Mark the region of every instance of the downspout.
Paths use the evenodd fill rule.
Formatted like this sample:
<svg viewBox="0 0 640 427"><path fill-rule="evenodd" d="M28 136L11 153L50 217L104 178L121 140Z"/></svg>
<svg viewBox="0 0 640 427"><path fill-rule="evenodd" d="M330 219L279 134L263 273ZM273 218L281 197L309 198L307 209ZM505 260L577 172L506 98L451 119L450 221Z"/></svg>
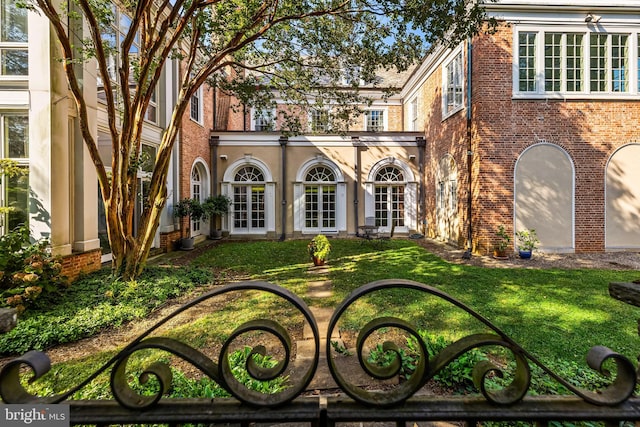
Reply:
<svg viewBox="0 0 640 427"><path fill-rule="evenodd" d="M218 193L217 189L218 183L218 167L217 163L219 142L219 136L215 135L210 135L209 141L210 151L210 160L212 172L212 190L211 192L212 196L216 196Z"/></svg>
<svg viewBox="0 0 640 427"><path fill-rule="evenodd" d="M217 177L218 173L217 157L219 142L219 136L210 134L209 142L210 150L210 163L212 172L211 173L211 196L215 197L218 194L217 189L218 181ZM210 225L210 237L214 238L217 225L216 217L215 215L211 218ZM222 218L219 219L222 221ZM222 229L222 223L221 226Z"/></svg>
<svg viewBox="0 0 640 427"><path fill-rule="evenodd" d="M425 163L426 141L424 137L416 137L416 144L418 148L418 157L419 177L420 177L418 202L419 206L418 217L420 222L417 226L422 228L421 233L426 236L427 232L426 227L425 202Z"/></svg>
<svg viewBox="0 0 640 427"><path fill-rule="evenodd" d="M472 120L472 41L470 37L467 40L467 116L466 127L468 144L467 157L468 189L467 212L468 230L467 253L469 258L473 250L472 217L473 208L472 207L472 163L473 158L472 141L472 129L471 131Z"/></svg>
<svg viewBox="0 0 640 427"><path fill-rule="evenodd" d="M359 160L359 149L360 145L359 137L355 136L352 139L352 144L354 148L354 213L355 235L360 238L359 231L359 211L358 207L359 203L358 194L359 196L360 183Z"/></svg>
<svg viewBox="0 0 640 427"><path fill-rule="evenodd" d="M282 180L282 185L281 183L282 190L281 213L281 232L280 241L284 241L286 237L286 227L287 211L286 207L287 203L286 199L287 183L287 176L286 172L287 166L287 162L286 149L288 141L288 137L282 136L278 139L281 147L281 158Z"/></svg>

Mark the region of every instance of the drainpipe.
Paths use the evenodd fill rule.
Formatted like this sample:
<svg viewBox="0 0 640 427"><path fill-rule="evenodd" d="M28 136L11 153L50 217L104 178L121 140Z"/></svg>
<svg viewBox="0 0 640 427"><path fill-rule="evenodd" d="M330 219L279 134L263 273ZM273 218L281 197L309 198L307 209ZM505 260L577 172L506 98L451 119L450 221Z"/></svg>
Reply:
<svg viewBox="0 0 640 427"><path fill-rule="evenodd" d="M279 137L279 141L281 148L281 158L282 180L282 186L281 219L281 232L280 241L284 241L286 236L286 223L287 211L286 207L287 201L286 202L287 180L286 170L287 164L286 147L288 142L288 138L284 136Z"/></svg>
<svg viewBox="0 0 640 427"><path fill-rule="evenodd" d="M352 144L354 148L354 218L354 222L355 226L356 236L359 237L359 201L358 197L360 188L360 179L359 162L360 152L359 148L361 144L358 136L352 136Z"/></svg>
<svg viewBox="0 0 640 427"><path fill-rule="evenodd" d="M424 137L416 137L416 142L418 149L418 163L420 180L419 184L418 207L418 217L421 223L419 226L422 226L422 233L426 236L426 226L425 203L425 161L426 141Z"/></svg>
<svg viewBox="0 0 640 427"><path fill-rule="evenodd" d="M218 192L217 190L218 182L218 171L217 162L219 142L219 136L215 135L210 135L209 141L210 151L210 160L212 172L211 182L212 184L212 190L211 192L212 196L216 196Z"/></svg>
<svg viewBox="0 0 640 427"><path fill-rule="evenodd" d="M467 43L467 120L466 125L468 145L467 155L468 191L467 209L468 223L468 232L467 253L469 258L473 250L472 217L472 165L473 157L471 124L472 126L472 43L471 38L468 38Z"/></svg>

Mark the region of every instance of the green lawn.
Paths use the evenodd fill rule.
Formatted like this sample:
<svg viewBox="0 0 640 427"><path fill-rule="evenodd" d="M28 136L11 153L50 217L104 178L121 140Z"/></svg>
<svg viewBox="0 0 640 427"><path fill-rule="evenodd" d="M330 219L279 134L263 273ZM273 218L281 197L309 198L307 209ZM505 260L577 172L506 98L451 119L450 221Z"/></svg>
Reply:
<svg viewBox="0 0 640 427"><path fill-rule="evenodd" d="M533 354L547 361L563 359L583 363L588 349L595 345L605 345L635 360L640 352L640 339L637 332L637 320L640 310L608 296L608 282L635 280L640 274L635 271L579 270L493 269L448 263L424 250L414 242L405 240L391 240L380 248L353 240L332 240L333 248L329 258L329 276L334 286L334 296L321 303L333 308L357 287L376 280L397 278L412 280L436 287L462 302L489 320ZM306 253L306 241L226 243L204 254L195 261L196 265L224 268L231 274L246 273L253 279L266 280L289 288L299 295L304 295L309 277L307 271L311 264ZM373 317L387 314L400 315L416 324L420 328L451 339L484 329L463 311L444 302L416 291L384 291L361 301L343 317L342 327L355 329Z"/></svg>
<svg viewBox="0 0 640 427"><path fill-rule="evenodd" d="M553 366L567 364L587 368L584 357L593 345L605 345L635 361L640 351L640 341L637 334L638 310L608 296L608 282L638 279L637 271L494 269L451 264L427 252L413 241L393 239L379 247L354 240L334 240L327 267L327 278L333 282L333 297L312 303L334 308L353 291L364 284L381 279L408 279L432 286L457 299L486 318L535 356ZM262 280L282 286L305 298L308 283L319 278L308 271L312 265L306 250L307 240L280 242L226 242L216 246L199 257L188 268L154 267L134 284L111 282L104 272L90 276L74 284L69 292L57 301L28 314L13 332L0 337L0 351L7 354L7 348L45 348L57 342L73 341L113 326L145 316L169 299L186 292L203 293L198 288L215 277L219 278ZM387 315L402 317L430 335L452 340L487 329L465 311L424 292L393 289L371 294L357 300L341 318L339 328L358 331L370 319ZM292 308L283 306L277 298L252 291L225 294L226 299L217 305L183 313L187 321L166 329L163 334L183 341L198 348L210 348L221 344L238 325L251 318L279 319L286 326L299 327L303 320ZM105 352L66 363L56 364L48 375L32 387L40 395L60 392L78 384L78 378L86 378L115 354ZM75 398L97 398L108 394L108 375L102 375ZM183 381L177 395L188 394L188 390L210 389L209 383L192 383L179 371L175 374ZM167 360L167 355L142 355L129 363L135 372L154 360ZM570 372L571 366L560 373Z"/></svg>

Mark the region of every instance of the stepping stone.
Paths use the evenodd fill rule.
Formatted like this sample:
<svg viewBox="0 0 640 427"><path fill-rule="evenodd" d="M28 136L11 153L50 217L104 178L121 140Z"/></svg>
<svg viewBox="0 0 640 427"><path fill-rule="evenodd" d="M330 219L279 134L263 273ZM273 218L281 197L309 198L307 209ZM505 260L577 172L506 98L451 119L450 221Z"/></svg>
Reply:
<svg viewBox="0 0 640 427"><path fill-rule="evenodd" d="M324 281L313 281L308 283L308 290L306 296L310 298L325 298L333 296L332 287L333 289L332 283L329 279Z"/></svg>

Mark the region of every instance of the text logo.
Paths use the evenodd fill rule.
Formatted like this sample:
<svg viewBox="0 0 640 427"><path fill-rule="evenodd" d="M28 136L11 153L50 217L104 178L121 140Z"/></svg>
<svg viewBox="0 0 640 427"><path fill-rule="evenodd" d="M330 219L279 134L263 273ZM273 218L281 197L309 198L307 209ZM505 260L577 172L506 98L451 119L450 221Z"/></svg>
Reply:
<svg viewBox="0 0 640 427"><path fill-rule="evenodd" d="M57 404L45 405L31 405L27 404L23 405L9 404L11 405L0 405L0 425L4 427L63 427L70 427L70 414L69 405L61 405Z"/></svg>

